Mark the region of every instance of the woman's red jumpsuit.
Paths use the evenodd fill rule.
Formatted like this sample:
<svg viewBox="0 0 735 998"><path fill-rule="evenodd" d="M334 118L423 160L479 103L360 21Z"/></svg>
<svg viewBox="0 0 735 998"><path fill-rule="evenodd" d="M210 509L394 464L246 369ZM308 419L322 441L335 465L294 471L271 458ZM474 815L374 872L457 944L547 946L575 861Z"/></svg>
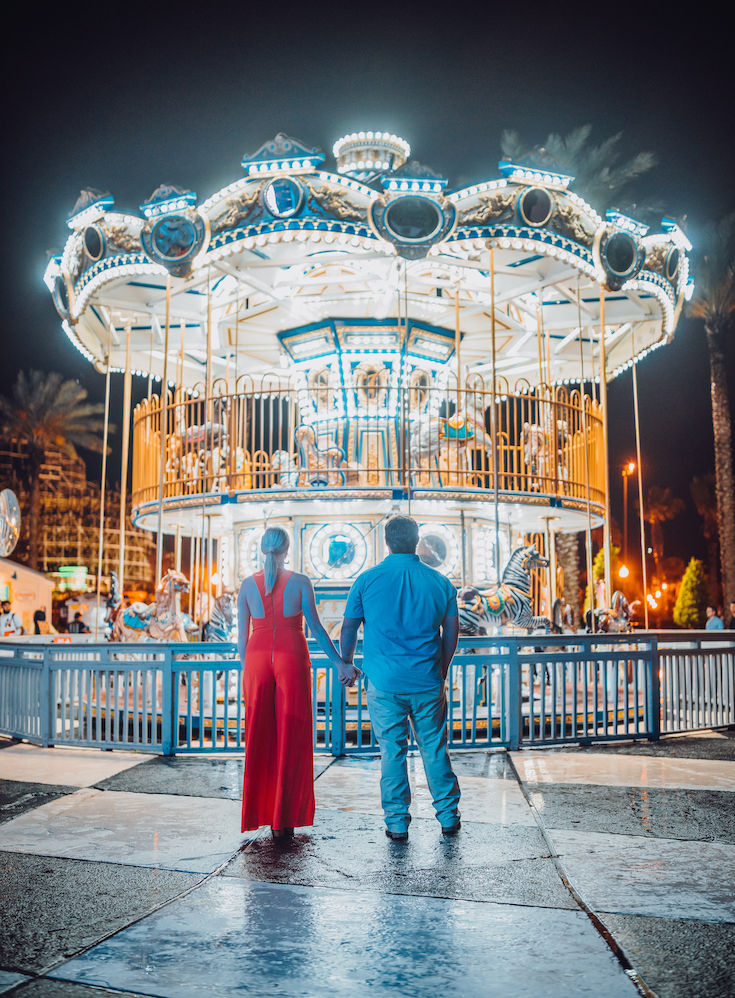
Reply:
<svg viewBox="0 0 735 998"><path fill-rule="evenodd" d="M259 571L253 576L261 596L265 612L264 619L251 618L252 630L247 644L243 673L245 712L245 760L242 817L242 832L268 825L275 829L312 825L315 810L313 770L311 682L310 661L301 613L291 617L283 616L283 593L291 572L280 571L271 594L265 594L264 571Z"/></svg>

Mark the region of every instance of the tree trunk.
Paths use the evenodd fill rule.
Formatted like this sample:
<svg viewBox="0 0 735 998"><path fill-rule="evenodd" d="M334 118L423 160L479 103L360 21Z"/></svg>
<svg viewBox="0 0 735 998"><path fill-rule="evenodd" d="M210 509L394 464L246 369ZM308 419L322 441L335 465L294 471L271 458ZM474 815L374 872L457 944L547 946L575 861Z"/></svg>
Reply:
<svg viewBox="0 0 735 998"><path fill-rule="evenodd" d="M563 534L558 531L555 535L556 539L556 549L557 563L563 572L563 593L558 595L563 595L566 601L572 608L575 627L579 625L580 618L579 597L579 557L578 534Z"/></svg>
<svg viewBox="0 0 735 998"><path fill-rule="evenodd" d="M730 602L735 601L735 483L733 477L732 433L725 360L725 329L707 326L706 330L711 372L711 397L714 440L716 487L723 597L724 607L729 607Z"/></svg>
<svg viewBox="0 0 735 998"><path fill-rule="evenodd" d="M29 513L29 567L38 571L39 523L39 519L41 499L41 484L40 473L42 460L32 453L29 447L30 492Z"/></svg>
<svg viewBox="0 0 735 998"><path fill-rule="evenodd" d="M719 604L721 601L721 596L718 571L718 560L719 554L718 543L716 534L705 534L708 554L708 581L711 599Z"/></svg>

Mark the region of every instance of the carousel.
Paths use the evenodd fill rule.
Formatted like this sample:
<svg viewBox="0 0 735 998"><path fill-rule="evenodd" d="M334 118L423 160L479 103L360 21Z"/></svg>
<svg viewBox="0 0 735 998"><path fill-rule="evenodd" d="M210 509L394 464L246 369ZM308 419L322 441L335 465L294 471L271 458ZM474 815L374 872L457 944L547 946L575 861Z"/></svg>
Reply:
<svg viewBox="0 0 735 998"><path fill-rule="evenodd" d="M606 397L608 381L672 339L685 298L691 294L686 238L676 223L664 218L659 232L614 210L602 217L574 191L574 182L541 150L520 162L501 161L492 179L459 189L410 157L409 143L392 133L364 131L335 142L331 166L322 151L282 134L242 159L242 175L201 202L194 192L160 185L135 213L117 211L111 194L84 189L67 223L71 231L62 255L51 258L44 276L66 334L81 354L103 374L125 372L124 449L132 415L132 523L159 534L157 577L162 577L163 535L172 535L178 592L187 592L190 618L220 637L228 629L227 596L260 565L259 541L266 524L282 524L292 537L291 566L313 579L325 625L335 633L352 579L385 556L381 525L395 510L413 515L421 525L420 557L461 587L492 593L508 572L527 573L529 605L500 608L502 624L548 618L564 584L555 566L554 535L605 527L606 564L610 564ZM131 377L148 378L147 397L130 413Z"/></svg>

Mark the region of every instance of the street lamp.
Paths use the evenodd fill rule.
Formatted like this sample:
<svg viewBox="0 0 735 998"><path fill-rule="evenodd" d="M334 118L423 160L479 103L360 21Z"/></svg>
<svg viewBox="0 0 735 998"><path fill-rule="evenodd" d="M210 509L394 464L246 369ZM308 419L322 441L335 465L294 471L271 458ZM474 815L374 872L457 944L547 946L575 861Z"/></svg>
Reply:
<svg viewBox="0 0 735 998"><path fill-rule="evenodd" d="M625 578L629 575L629 571L627 567L628 528L628 477L635 472L636 468L635 463L631 461L626 464L622 470L624 490L624 533L623 556L623 565L621 569L618 573L620 577Z"/></svg>

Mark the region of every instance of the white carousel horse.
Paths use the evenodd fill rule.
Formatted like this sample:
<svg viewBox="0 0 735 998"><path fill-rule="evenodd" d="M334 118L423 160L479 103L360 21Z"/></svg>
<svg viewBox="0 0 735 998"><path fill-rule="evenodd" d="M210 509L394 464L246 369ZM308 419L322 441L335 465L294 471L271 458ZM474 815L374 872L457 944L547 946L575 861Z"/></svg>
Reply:
<svg viewBox="0 0 735 998"><path fill-rule="evenodd" d="M176 594L189 592L189 583L184 574L173 569L169 569L160 581L156 589L155 602L149 605L139 601L118 612L114 622L111 640L121 642L133 642L150 640L188 642L187 628L183 615L176 613Z"/></svg>

